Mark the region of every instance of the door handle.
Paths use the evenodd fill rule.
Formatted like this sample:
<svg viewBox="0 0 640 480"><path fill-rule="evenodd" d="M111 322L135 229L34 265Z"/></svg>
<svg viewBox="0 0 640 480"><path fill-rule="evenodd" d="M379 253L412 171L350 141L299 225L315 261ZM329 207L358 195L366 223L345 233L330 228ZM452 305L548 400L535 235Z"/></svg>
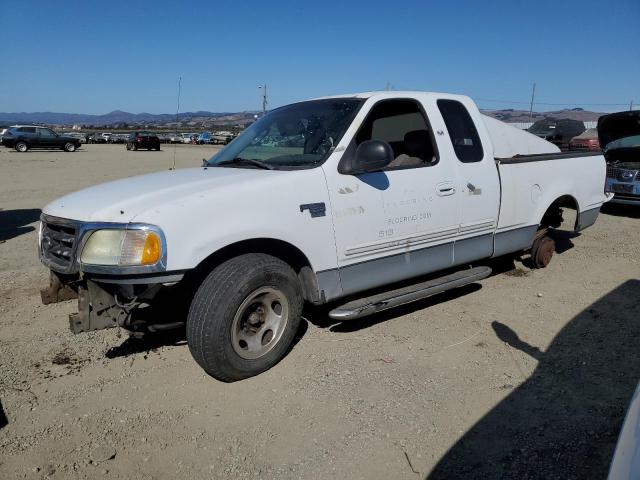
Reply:
<svg viewBox="0 0 640 480"><path fill-rule="evenodd" d="M441 183L436 186L438 196L447 196L455 194L455 187L452 183L446 182L445 183Z"/></svg>

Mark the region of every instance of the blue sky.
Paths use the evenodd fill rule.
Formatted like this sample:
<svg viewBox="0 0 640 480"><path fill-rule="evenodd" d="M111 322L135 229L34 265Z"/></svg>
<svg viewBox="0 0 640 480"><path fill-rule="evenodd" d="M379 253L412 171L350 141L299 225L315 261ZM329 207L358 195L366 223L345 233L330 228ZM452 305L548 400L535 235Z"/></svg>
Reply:
<svg viewBox="0 0 640 480"><path fill-rule="evenodd" d="M526 108L534 80L537 84L537 101L547 103L565 103L601 111L616 111L624 106L591 104L640 103L640 0L578 1L446 1L277 1L273 0L212 2L142 1L118 2L22 0L4 2L0 18L0 43L3 47L3 59L0 65L0 111L51 111L100 114L117 109L133 112L175 113L178 77L182 76L181 110L235 111L260 109L259 83L268 83L270 107L316 96L383 89L388 82L396 89L414 89L463 93L474 97L482 108ZM562 108L552 105L537 105L538 110Z"/></svg>

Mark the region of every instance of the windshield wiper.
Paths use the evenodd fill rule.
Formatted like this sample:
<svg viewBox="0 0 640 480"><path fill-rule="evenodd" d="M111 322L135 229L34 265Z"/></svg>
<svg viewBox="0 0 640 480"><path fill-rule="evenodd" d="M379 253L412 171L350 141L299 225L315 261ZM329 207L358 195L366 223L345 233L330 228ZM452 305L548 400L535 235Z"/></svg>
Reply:
<svg viewBox="0 0 640 480"><path fill-rule="evenodd" d="M248 164L256 166L260 168L270 170L274 170L274 167L268 164L256 159L251 159L236 157L235 158L217 163L217 165L236 164Z"/></svg>

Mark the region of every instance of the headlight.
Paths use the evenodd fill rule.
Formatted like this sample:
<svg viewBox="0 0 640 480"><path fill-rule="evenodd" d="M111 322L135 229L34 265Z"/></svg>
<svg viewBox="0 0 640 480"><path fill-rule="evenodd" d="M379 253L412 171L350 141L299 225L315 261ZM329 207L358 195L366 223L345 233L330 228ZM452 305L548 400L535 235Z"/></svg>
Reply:
<svg viewBox="0 0 640 480"><path fill-rule="evenodd" d="M163 257L163 243L158 233L148 229L102 229L91 233L82 250L80 260L82 264L120 266L136 266L153 265L159 262Z"/></svg>

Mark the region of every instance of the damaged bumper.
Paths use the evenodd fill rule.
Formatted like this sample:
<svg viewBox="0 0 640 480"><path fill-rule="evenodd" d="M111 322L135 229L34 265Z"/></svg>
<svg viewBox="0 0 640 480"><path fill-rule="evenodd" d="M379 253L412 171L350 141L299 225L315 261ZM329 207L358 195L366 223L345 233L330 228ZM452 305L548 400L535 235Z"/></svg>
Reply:
<svg viewBox="0 0 640 480"><path fill-rule="evenodd" d="M172 286L183 277L176 274L150 278L89 278L78 275L63 275L50 271L50 285L41 291L41 297L44 305L78 298L78 312L69 315L69 327L74 334L96 330L118 327L122 327L131 331L156 330L163 330L169 325L175 327L185 324L180 322L154 324L136 315L157 302L156 295L162 290L172 290ZM170 294L160 296L170 298Z"/></svg>

